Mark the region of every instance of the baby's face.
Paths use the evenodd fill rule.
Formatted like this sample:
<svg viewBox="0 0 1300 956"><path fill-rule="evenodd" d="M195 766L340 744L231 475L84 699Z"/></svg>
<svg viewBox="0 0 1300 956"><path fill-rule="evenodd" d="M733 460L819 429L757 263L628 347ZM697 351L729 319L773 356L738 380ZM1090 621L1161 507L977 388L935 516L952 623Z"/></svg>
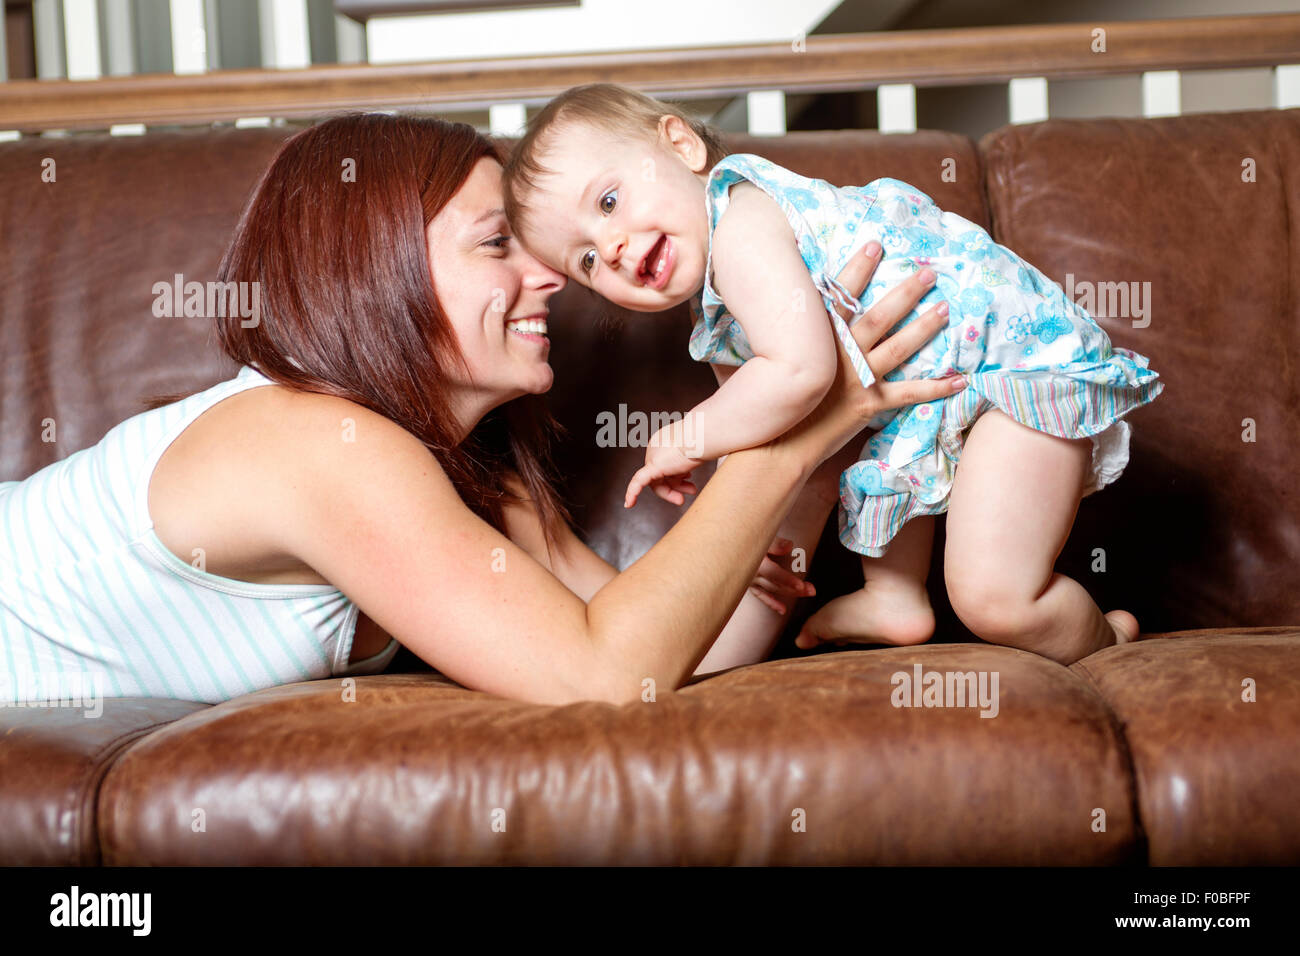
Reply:
<svg viewBox="0 0 1300 956"><path fill-rule="evenodd" d="M705 146L686 124L673 117L660 128L666 130L656 145L636 136L618 137L577 124L562 130L540 161L556 174L546 177L526 199L531 217L522 241L538 259L624 308L646 312L662 311L687 300L702 287L708 247L707 220L704 193L708 170Z"/></svg>

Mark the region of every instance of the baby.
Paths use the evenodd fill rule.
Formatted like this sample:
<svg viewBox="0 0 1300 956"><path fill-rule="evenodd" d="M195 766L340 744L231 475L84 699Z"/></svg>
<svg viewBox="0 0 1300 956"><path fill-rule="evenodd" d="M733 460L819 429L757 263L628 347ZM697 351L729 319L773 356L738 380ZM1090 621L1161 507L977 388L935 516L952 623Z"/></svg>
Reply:
<svg viewBox="0 0 1300 956"><path fill-rule="evenodd" d="M695 488L688 476L702 462L766 442L796 424L818 404L833 382L841 344L865 387L875 380L848 327L902 278L925 269L934 285L898 328L935 305L949 317L948 328L884 378L891 381L963 374L969 386L951 397L880 415L859 459L840 476L839 540L862 557L864 588L830 602L808 620L796 643L803 647L828 639L911 645L929 639L935 626L925 586L936 514L947 512L945 580L954 611L978 637L1069 663L1107 644L1137 639L1138 622L1125 610L1103 614L1080 584L1053 571L1082 497L1116 480L1128 462L1128 412L1155 399L1164 387L1143 356L1112 345L1104 331L1050 279L963 217L941 210L920 190L890 177L847 188L800 176L752 153L727 155L713 131L676 108L615 84L594 84L565 91L534 118L505 168L505 210L520 240L542 261L625 309L655 313L689 301L694 321L689 354L712 365L721 386L712 396L655 435L625 497L629 507L645 487L677 505ZM834 280L849 258L875 241L884 252L860 300ZM847 324L835 307L838 302L853 312Z"/></svg>

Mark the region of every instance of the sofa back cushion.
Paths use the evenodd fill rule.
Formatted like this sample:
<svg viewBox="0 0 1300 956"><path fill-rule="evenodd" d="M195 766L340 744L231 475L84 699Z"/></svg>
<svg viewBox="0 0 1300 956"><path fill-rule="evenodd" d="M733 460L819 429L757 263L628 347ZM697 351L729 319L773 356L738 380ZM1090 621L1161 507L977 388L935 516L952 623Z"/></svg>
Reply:
<svg viewBox="0 0 1300 956"><path fill-rule="evenodd" d="M1083 303L1105 299L1112 315L1097 318L1115 343L1146 355L1167 386L1154 403L1130 415L1134 433L1129 469L1115 485L1084 501L1060 569L1083 579L1104 607L1129 606L1149 631L1232 625L1279 625L1300 622L1300 502L1296 494L1296 440L1300 435L1300 301L1300 253L1293 240L1300 232L1300 110L1268 110L1154 119L1057 120L996 130L981 141L996 239L1032 262ZM1105 573L1091 571L1095 548L1104 550Z"/></svg>
<svg viewBox="0 0 1300 956"><path fill-rule="evenodd" d="M236 367L219 351L210 322L201 318L154 316L155 282L211 281L247 196L276 149L293 130L225 128L126 136L29 137L0 147L0 341L0 481L17 480L98 441L112 426L144 410L144 396L198 390L233 375ZM46 441L46 419L53 419L53 442Z"/></svg>

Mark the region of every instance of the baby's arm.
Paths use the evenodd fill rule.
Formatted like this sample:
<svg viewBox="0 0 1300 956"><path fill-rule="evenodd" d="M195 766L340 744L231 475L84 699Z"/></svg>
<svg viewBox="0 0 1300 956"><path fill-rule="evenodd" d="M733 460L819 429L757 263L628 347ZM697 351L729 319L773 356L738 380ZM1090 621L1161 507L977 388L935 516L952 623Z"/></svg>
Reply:
<svg viewBox="0 0 1300 956"><path fill-rule="evenodd" d="M753 184L741 183L733 187L730 205L716 228L713 243L715 287L744 330L755 357L737 369L714 394L691 411L694 428L688 432L698 439L692 457L708 461L737 450L763 444L793 427L817 406L833 381L837 365L836 338L821 297L798 250L793 231L778 204Z"/></svg>
<svg viewBox="0 0 1300 956"><path fill-rule="evenodd" d="M835 379L837 341L826 308L798 249L794 232L775 200L749 182L732 186L731 202L714 232L714 286L744 330L755 357L739 367L721 388L692 410L697 447L692 457L707 460L767 442L796 425L818 405Z"/></svg>
<svg viewBox="0 0 1300 956"><path fill-rule="evenodd" d="M721 388L675 424L656 434L647 450L646 464L630 482L625 503L630 506L647 484L666 500L681 503L680 493L663 485L662 478L689 474L698 463L767 442L794 426L815 408L832 384L837 365L836 338L820 295L799 252L793 231L779 205L754 185L743 182L733 187L730 205L717 226L713 240L714 284L745 333L755 357L727 376L720 375Z"/></svg>

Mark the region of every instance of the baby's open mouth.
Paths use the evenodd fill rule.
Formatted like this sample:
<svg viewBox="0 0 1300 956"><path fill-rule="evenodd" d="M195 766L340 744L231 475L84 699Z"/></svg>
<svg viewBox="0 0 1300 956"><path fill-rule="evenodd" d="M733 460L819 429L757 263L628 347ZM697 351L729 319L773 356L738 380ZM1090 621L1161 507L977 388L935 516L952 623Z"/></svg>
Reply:
<svg viewBox="0 0 1300 956"><path fill-rule="evenodd" d="M671 246L665 233L656 242L647 252L638 269L638 276L648 285L655 288L660 288L666 279L671 261Z"/></svg>

